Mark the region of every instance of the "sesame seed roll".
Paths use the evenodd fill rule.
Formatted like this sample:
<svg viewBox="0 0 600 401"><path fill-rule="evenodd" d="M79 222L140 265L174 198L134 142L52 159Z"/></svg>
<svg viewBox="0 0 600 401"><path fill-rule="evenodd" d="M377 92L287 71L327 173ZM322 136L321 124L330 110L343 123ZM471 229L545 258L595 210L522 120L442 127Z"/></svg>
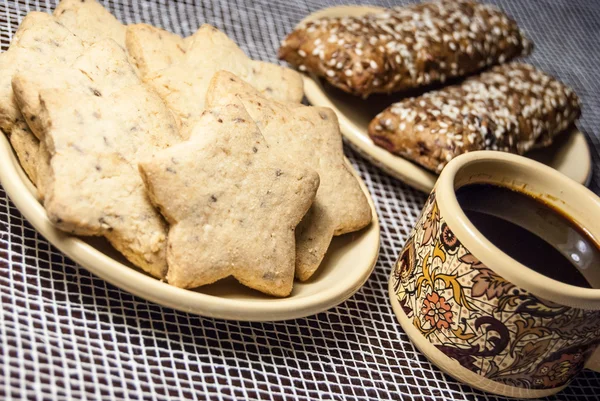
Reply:
<svg viewBox="0 0 600 401"><path fill-rule="evenodd" d="M303 24L287 36L279 50L279 57L303 71L307 71L323 77L331 84L349 93L365 97L372 93L390 93L444 81L449 78L468 75L484 68L507 61L515 57L529 54L532 48L531 43L522 33L514 21L496 7L477 3L471 0L442 0L392 9L359 17L325 18Z"/></svg>
<svg viewBox="0 0 600 401"><path fill-rule="evenodd" d="M530 65L515 62L495 67L481 75L468 78L460 84L429 92L417 97L408 98L392 105L375 117L369 125L369 134L375 143L394 153L416 162L428 169L439 173L451 159L463 153L476 150L495 150L523 154L531 149L550 145L555 137L571 125L580 115L580 102L574 91L557 80Z"/></svg>

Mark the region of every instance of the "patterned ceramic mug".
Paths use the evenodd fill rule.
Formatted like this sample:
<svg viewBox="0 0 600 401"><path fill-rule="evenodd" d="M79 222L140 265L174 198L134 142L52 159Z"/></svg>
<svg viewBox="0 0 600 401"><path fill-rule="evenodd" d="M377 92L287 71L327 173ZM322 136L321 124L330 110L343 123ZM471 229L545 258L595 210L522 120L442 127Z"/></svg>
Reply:
<svg viewBox="0 0 600 401"><path fill-rule="evenodd" d="M523 157L497 152L484 151L468 153L455 159L444 169L426 202L422 213L394 267L389 286L392 305L398 319L408 336L426 357L445 372L459 380L479 389L503 395L524 398L542 397L561 391L583 368L600 369L600 289L588 289L561 283L527 268L502 252L482 235L468 219L459 206L455 193L456 189L470 183L499 184L515 188L523 188L569 215L595 238L600 240L600 199L589 190L550 168ZM600 280L600 266L595 266L596 279Z"/></svg>

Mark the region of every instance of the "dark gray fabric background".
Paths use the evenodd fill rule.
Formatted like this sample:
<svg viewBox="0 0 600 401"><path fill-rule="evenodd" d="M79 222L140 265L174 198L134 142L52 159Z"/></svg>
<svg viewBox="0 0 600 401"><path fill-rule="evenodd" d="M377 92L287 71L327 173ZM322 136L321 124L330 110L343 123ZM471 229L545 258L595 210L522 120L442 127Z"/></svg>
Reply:
<svg viewBox="0 0 600 401"><path fill-rule="evenodd" d="M387 281L391 266L416 218L426 197L368 164L349 148L345 152L360 172L374 197L382 227L380 259L372 276L358 293L341 305L317 316L278 323L244 323L203 318L164 308L131 295L104 282L66 258L31 228L0 188L0 399L57 399L150 400L177 399L378 400L501 400L474 390L441 373L416 352L396 321L388 302ZM600 61L600 2L592 0L508 0L496 2L520 23L537 45L530 61L570 84L583 99L584 110L579 125L591 144L595 168L591 188L600 194L600 85L598 76ZM280 39L302 18L314 10L344 2L338 1L229 1L181 2L124 0L105 2L122 22L149 22L180 34L190 34L204 21L226 31L252 57L273 62ZM0 0L1 45L4 51L19 21L28 11L53 9L55 1L19 2ZM586 371L553 400L600 400L600 375Z"/></svg>

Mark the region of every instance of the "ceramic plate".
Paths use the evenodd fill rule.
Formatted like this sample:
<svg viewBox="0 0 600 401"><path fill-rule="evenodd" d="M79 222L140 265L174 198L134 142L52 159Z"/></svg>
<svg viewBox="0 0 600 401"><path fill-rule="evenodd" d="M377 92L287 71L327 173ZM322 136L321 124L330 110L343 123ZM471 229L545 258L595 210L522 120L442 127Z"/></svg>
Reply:
<svg viewBox="0 0 600 401"><path fill-rule="evenodd" d="M437 179L436 175L412 162L390 153L374 144L367 133L368 124L377 114L403 97L396 95L374 95L369 97L367 101L334 88L315 76L304 74L305 94L310 103L317 106L329 107L336 111L339 118L341 130L348 142L366 158L389 174L424 192L430 192ZM583 134L574 127L570 132L560 135L552 146L530 152L527 156L550 166L582 184L587 184L591 176L591 159L589 147ZM323 17L358 16L382 9L375 7L353 6L340 6L321 10L308 16L303 22Z"/></svg>
<svg viewBox="0 0 600 401"><path fill-rule="evenodd" d="M266 321L290 319L312 315L328 309L344 301L362 286L372 271L378 257L380 229L374 204L363 182L359 179L360 184L369 201L373 217L372 223L363 230L334 238L322 265L312 278L304 283L296 282L292 294L286 298L275 298L247 288L230 278L193 290L185 290L171 286L152 277L135 268L103 239L94 237L75 237L56 229L48 219L44 209L36 197L36 191L19 164L6 137L0 133L0 182L15 205L25 217L46 239L80 265L110 283L145 299L175 309L210 317L248 321Z"/></svg>

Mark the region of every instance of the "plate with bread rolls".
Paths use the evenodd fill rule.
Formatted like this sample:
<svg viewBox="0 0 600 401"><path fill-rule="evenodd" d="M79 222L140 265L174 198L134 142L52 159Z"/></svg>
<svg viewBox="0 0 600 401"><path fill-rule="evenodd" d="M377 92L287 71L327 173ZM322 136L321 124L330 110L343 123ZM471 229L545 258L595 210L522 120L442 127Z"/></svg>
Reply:
<svg viewBox="0 0 600 401"><path fill-rule="evenodd" d="M591 177L591 156L585 137L574 125L582 110L579 101L573 90L548 74L524 62L514 60L531 54L534 46L513 20L496 7L469 0L459 1L441 0L388 9L368 6L339 6L321 10L308 16L282 42L278 57L304 73L305 94L310 104L333 108L337 112L343 136L352 147L379 168L415 188L427 192L432 189L441 170L454 157L473 150L496 150L524 155L551 166L579 183L586 184Z"/></svg>
<svg viewBox="0 0 600 401"><path fill-rule="evenodd" d="M345 156L337 115L332 109L303 105L303 80L298 72L280 65L251 59L223 31L204 23L187 39L148 24L124 25L97 1L61 0L53 14L33 11L23 18L8 50L0 54L0 183L16 207L42 236L74 261L110 283L143 298L171 308L210 317L248 321L267 321L298 318L328 310L354 294L366 282L378 259L380 235L378 217L368 189Z"/></svg>

